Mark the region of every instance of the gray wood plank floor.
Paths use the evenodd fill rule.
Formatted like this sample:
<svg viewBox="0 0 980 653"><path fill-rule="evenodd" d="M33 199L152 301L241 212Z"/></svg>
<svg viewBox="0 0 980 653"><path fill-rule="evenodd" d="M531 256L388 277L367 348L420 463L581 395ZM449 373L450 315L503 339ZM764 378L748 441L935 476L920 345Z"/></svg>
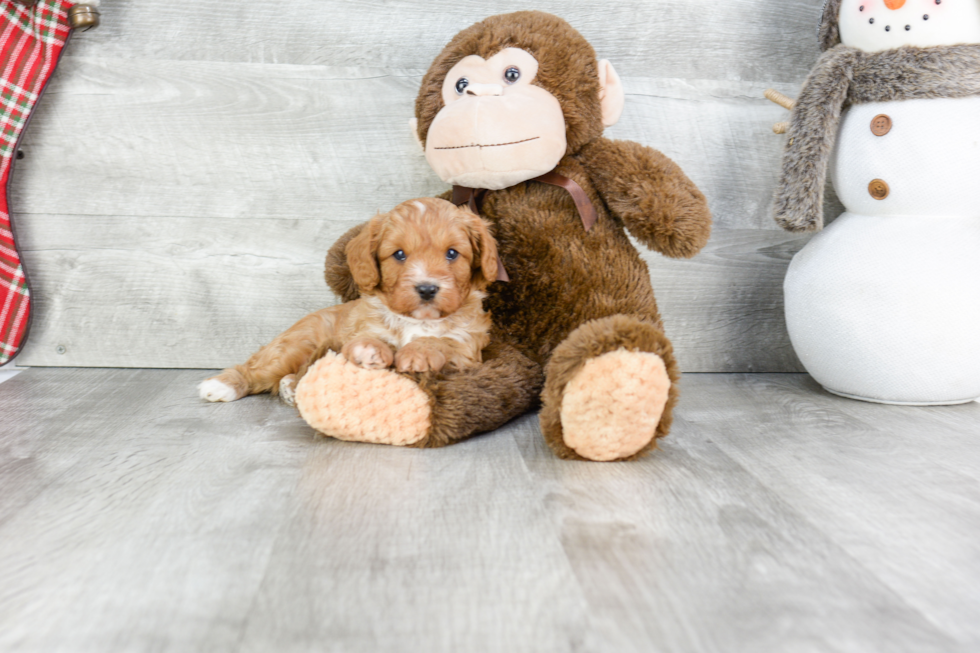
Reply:
<svg viewBox="0 0 980 653"><path fill-rule="evenodd" d="M189 370L30 369L0 385L0 650L7 651L791 651L970 651L980 643L980 403L940 408L887 407L828 396L805 375L686 375L674 433L654 456L633 464L596 464L556 460L543 445L534 415L523 417L501 430L443 450L421 451L316 439L293 411L263 396L228 404L204 404L193 389L205 372Z"/></svg>

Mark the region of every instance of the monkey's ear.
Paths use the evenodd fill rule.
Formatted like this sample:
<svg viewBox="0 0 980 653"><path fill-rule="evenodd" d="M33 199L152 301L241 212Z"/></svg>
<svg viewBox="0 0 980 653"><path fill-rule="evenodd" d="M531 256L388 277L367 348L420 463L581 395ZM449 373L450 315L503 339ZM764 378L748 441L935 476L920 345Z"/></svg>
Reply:
<svg viewBox="0 0 980 653"><path fill-rule="evenodd" d="M420 149L424 152L424 146L419 136L418 131L418 121L416 117L412 117L409 121L409 126L415 141L418 145Z"/></svg>
<svg viewBox="0 0 980 653"><path fill-rule="evenodd" d="M481 218L464 209L467 217L467 231L474 254L472 265L475 273L473 279L475 284L480 286L485 287L497 279L499 262L496 242L490 234L487 223Z"/></svg>
<svg viewBox="0 0 980 653"><path fill-rule="evenodd" d="M603 126L609 127L615 124L621 116L625 101L625 95L620 78L610 62L604 59L598 62L599 81L601 89L600 94Z"/></svg>
<svg viewBox="0 0 980 653"><path fill-rule="evenodd" d="M360 233L348 242L345 250L347 262L352 278L362 294L366 294L373 290L380 282L380 272L377 260L377 252L380 242L381 222L384 217L380 214L370 220Z"/></svg>

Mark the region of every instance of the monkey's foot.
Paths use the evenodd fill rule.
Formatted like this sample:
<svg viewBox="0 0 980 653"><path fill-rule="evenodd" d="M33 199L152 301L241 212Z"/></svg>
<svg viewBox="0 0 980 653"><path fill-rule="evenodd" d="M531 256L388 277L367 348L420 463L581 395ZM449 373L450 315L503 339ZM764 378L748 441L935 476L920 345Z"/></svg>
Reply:
<svg viewBox="0 0 980 653"><path fill-rule="evenodd" d="M296 386L295 403L303 418L320 433L342 440L397 445L411 445L422 439L430 429L430 408L428 395L411 379L388 370L370 370L357 366L334 352L329 353L312 365Z"/></svg>
<svg viewBox="0 0 980 653"><path fill-rule="evenodd" d="M621 348L588 360L567 384L562 397L560 416L563 439L566 445L585 458L598 461L610 461L629 457L643 449L654 437L668 400L671 383L663 359L655 353L629 351Z"/></svg>

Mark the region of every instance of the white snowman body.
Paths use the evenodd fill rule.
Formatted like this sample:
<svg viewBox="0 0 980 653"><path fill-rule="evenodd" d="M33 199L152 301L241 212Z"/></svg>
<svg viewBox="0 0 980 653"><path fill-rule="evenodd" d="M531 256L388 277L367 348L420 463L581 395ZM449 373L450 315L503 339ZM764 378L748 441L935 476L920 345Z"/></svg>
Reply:
<svg viewBox="0 0 980 653"><path fill-rule="evenodd" d="M793 258L784 284L787 325L793 346L808 372L829 391L849 397L886 403L915 404L952 404L980 398L980 97L967 98L910 100L853 105L843 114L829 165L832 181L846 212L816 236ZM901 36L909 16L930 15L929 42L896 41L892 46L959 44L959 40L942 43L937 5L958 10L948 12L951 38L963 39L963 25L976 18L970 42L980 42L980 0L927 0L891 1L906 13L888 9L881 0L844 0L839 14L842 43L868 50L881 50L893 35ZM858 14L876 23L846 20ZM881 33L856 28L878 24Z"/></svg>

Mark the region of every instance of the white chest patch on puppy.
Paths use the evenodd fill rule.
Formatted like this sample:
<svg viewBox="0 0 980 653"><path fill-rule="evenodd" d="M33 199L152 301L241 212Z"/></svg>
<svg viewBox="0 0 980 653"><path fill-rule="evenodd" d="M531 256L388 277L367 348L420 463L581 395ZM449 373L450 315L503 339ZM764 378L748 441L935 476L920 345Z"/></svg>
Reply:
<svg viewBox="0 0 980 653"><path fill-rule="evenodd" d="M366 300L377 310L382 319L382 326L375 327L370 335L387 342L398 350L416 339L427 337L450 339L465 343L473 327L472 318L464 317L459 312L441 319L416 319L393 312L377 297L370 297ZM476 301L482 301L483 293L476 293Z"/></svg>

